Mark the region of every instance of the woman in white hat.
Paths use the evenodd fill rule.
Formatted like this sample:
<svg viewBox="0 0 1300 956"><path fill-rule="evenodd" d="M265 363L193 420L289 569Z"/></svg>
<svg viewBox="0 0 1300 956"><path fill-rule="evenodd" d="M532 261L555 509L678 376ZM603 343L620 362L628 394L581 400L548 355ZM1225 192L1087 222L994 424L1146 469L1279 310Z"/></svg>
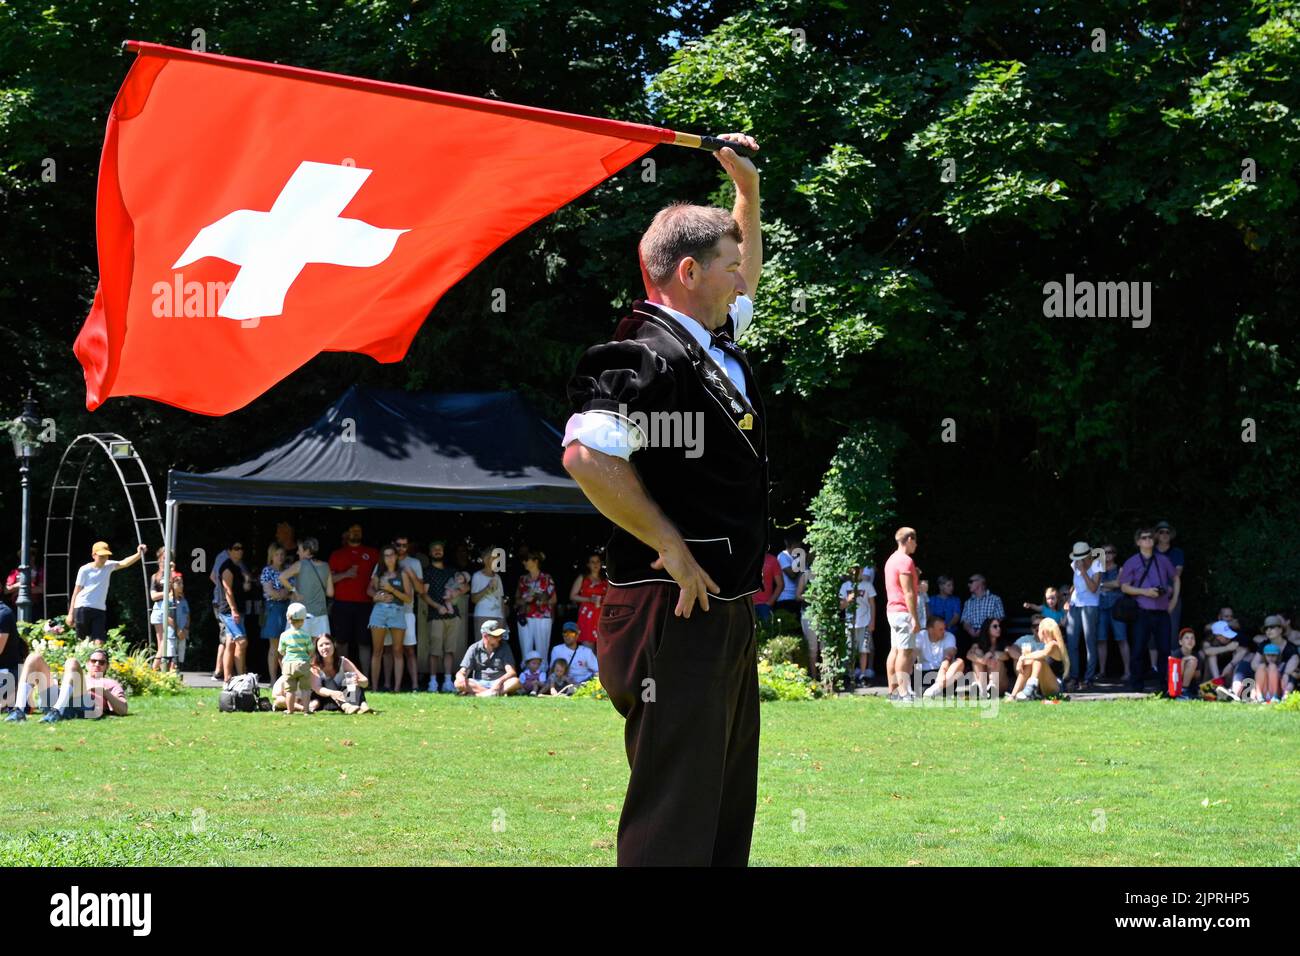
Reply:
<svg viewBox="0 0 1300 956"><path fill-rule="evenodd" d="M1068 690L1078 686L1078 679L1082 677L1082 690L1092 690L1097 676L1098 638L1100 631L1099 614L1101 577L1105 570L1104 554L1098 549L1091 549L1086 541L1077 541L1068 556L1074 579L1067 623L1070 670L1076 676ZM1079 646L1081 636L1087 652L1086 672L1082 666Z"/></svg>

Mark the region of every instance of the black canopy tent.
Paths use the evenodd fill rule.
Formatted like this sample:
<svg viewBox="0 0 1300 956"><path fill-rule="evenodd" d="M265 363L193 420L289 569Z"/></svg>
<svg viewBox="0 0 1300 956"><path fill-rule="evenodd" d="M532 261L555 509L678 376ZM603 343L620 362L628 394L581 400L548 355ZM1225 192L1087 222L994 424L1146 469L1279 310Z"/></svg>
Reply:
<svg viewBox="0 0 1300 956"><path fill-rule="evenodd" d="M249 460L207 473L169 471L164 538L168 561L174 546L180 504L408 509L593 515L598 514L562 467L561 433L516 392L417 393L352 386L308 428Z"/></svg>

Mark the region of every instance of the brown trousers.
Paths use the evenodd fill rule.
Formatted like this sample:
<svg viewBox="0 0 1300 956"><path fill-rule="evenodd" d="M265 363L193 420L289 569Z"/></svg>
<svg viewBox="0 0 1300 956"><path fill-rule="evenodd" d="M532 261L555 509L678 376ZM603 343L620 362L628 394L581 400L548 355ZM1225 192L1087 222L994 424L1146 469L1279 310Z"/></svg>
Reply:
<svg viewBox="0 0 1300 956"><path fill-rule="evenodd" d="M679 592L675 585L658 583L612 587L602 605L598 633L599 675L617 711L625 718L625 744L631 772L618 831L619 866L682 865L744 866L748 861L756 805L759 740L759 710L754 611L751 597L730 601L712 599L707 614L697 606L689 619L673 615Z"/></svg>

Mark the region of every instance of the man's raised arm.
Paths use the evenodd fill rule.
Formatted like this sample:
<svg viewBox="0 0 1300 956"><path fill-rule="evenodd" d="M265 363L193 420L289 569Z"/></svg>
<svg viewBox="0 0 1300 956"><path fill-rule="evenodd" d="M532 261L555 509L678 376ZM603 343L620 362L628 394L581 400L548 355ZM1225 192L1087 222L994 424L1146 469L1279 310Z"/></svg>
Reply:
<svg viewBox="0 0 1300 956"><path fill-rule="evenodd" d="M659 557L651 566L668 572L682 589L674 614L689 618L697 600L702 610L709 611L708 592L717 593L720 589L695 560L677 529L646 491L634 467L626 460L594 450L574 440L565 448L563 464L592 503L604 516L658 552Z"/></svg>
<svg viewBox="0 0 1300 956"><path fill-rule="evenodd" d="M762 259L762 242L760 220L760 175L750 158L740 156L732 150L724 148L714 154L736 186L736 198L731 215L739 225L742 233L740 271L744 276L750 298L755 296L761 271ZM747 146L755 151L759 148L757 142L751 137L738 133L725 133L718 138Z"/></svg>

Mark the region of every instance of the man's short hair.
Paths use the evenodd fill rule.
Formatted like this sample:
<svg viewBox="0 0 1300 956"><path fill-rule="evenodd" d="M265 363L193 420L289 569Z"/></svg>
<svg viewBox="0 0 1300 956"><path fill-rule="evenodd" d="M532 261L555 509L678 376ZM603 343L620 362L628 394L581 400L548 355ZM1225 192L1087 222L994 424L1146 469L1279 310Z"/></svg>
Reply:
<svg viewBox="0 0 1300 956"><path fill-rule="evenodd" d="M1155 535L1155 531L1154 528L1148 527L1143 527L1135 530L1134 539L1135 543L1142 537L1148 535L1154 539Z"/></svg>
<svg viewBox="0 0 1300 956"><path fill-rule="evenodd" d="M722 236L731 236L738 244L743 240L739 225L729 212L720 208L683 203L668 205L656 215L640 240L638 249L642 265L653 284L660 287L668 284L681 261L689 255L707 268L718 253L717 245Z"/></svg>
<svg viewBox="0 0 1300 956"><path fill-rule="evenodd" d="M946 624L943 618L936 615L927 619L927 629L931 628L936 624L942 625L946 631Z"/></svg>
<svg viewBox="0 0 1300 956"><path fill-rule="evenodd" d="M937 576L937 584L941 587L946 583L952 583L953 580L950 576L941 574Z"/></svg>
<svg viewBox="0 0 1300 956"><path fill-rule="evenodd" d="M897 530L895 537L897 543L903 543L909 539L917 537L915 529L908 527L902 527Z"/></svg>

